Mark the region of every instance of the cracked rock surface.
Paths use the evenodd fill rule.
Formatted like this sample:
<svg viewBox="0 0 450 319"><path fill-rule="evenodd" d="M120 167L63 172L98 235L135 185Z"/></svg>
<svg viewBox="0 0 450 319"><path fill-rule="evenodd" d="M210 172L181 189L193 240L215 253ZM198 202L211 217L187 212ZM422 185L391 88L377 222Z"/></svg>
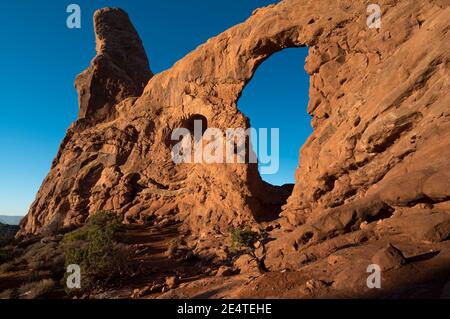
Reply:
<svg viewBox="0 0 450 319"><path fill-rule="evenodd" d="M387 243L376 244L381 237L399 235L417 242L440 243L450 239L450 97L449 92L450 4L447 0L413 1L382 0L382 29L367 28L366 1L348 1L286 0L277 4L256 10L248 20L207 41L166 71L153 76L139 36L124 11L111 8L99 10L94 17L97 54L89 67L76 80L80 106L79 120L72 124L26 218L21 225L20 236L38 233L56 221L63 227L82 225L90 214L100 210L112 210L123 216L126 223L140 223L150 217L181 221L184 229L201 244L208 246L217 234L226 233L229 225L274 223L273 241L269 243L266 263L271 270L296 269L315 260L324 260L337 250L368 242L380 249ZM170 137L174 129L187 126L194 119L201 118L207 126L221 129L250 127L249 119L237 109L237 102L244 87L251 79L257 67L274 53L285 48L309 46L305 69L311 76L308 112L312 117L314 131L302 148L294 189L273 186L262 181L255 164L173 164Z"/></svg>

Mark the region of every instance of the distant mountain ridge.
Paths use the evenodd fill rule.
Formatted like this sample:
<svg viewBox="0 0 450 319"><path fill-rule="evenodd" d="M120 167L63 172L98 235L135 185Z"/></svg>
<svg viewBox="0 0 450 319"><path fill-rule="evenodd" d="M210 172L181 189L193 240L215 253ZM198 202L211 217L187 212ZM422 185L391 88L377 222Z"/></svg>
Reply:
<svg viewBox="0 0 450 319"><path fill-rule="evenodd" d="M0 215L0 223L2 223L8 225L19 225L19 224L21 220L24 216L12 216Z"/></svg>

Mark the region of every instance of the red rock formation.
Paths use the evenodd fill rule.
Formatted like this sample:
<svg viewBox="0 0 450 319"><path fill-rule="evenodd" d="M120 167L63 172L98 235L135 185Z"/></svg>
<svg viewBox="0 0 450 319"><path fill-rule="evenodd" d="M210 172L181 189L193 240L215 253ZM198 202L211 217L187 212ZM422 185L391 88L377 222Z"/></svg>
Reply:
<svg viewBox="0 0 450 319"><path fill-rule="evenodd" d="M152 76L145 51L138 35L127 15L123 10L115 8L106 8L96 12L94 16L94 22L96 37L96 48L97 54L90 67L77 77L75 84L78 92L80 112L78 117L96 121L110 120L116 115L115 106L127 98L140 96L146 84Z"/></svg>
<svg viewBox="0 0 450 319"><path fill-rule="evenodd" d="M372 222L399 212L406 214L423 206L416 220L397 223L408 233L417 232L419 240L428 232L416 229L419 222L438 242L449 236L450 191L449 22L450 7L448 1L378 1L383 11L382 29L368 29L366 1L308 1L286 0L255 11L248 20L211 39L181 60L170 69L151 78L142 92L143 85L151 76L141 42L125 14L121 10L105 9L97 12L94 19L97 36L97 55L90 67L77 78L76 85L80 95L80 119L72 125L26 219L22 224L21 234L39 232L55 218L62 218L64 225L81 225L92 212L105 209L122 214L127 222L136 222L152 215L171 216L182 221L195 237L207 237L226 230L230 224L248 223L276 217L289 191L268 185L261 180L255 165L247 164L174 164L171 158L170 134L200 114L209 126L223 129L249 126L249 120L236 108L237 100L258 66L273 53L288 47L309 46L310 52L305 67L311 78L309 112L313 118L314 132L303 147L294 191L281 212L283 230L289 231L272 244L273 267L280 266L280 252L297 251L295 247L355 230L365 221ZM440 218L428 218L439 212Z"/></svg>

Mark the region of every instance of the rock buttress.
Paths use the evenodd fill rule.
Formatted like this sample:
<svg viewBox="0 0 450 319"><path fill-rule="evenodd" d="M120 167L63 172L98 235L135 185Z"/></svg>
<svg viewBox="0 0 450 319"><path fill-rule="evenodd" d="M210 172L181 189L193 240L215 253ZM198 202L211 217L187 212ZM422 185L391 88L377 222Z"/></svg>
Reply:
<svg viewBox="0 0 450 319"><path fill-rule="evenodd" d="M112 210L123 215L126 222L139 222L150 216L179 219L198 241L225 233L229 225L248 223L278 216L281 204L289 194L287 190L270 186L261 180L255 164L174 165L171 155L170 135L175 128L200 115L206 119L210 128L249 128L249 120L237 108L237 102L243 89L261 63L272 54L288 47L308 46L310 51L305 68L311 76L309 111L313 118L314 132L303 147L294 190L282 212L282 228L291 234L275 244L273 252L290 251L311 240L324 239L357 229L362 223L389 217L414 205L437 207L448 217L450 152L449 97L449 7L446 1L379 1L383 12L381 29L368 29L367 24L367 5L365 1L344 1L334 2L287 0L254 12L248 20L211 39L181 60L170 69L151 78L138 98L125 98L136 95L134 80L123 86L134 93L116 94L115 87L103 91L105 78L100 71L98 82L86 82L86 92L101 84L94 92L102 103L83 104L95 114L106 105L107 121L95 124L83 117L72 125L26 219L22 224L22 234L39 232L56 219L66 226L82 224L89 215L101 209ZM440 226L443 240L447 228ZM84 74L92 74L92 65ZM106 117L93 115L96 120ZM113 60L120 56L111 54Z"/></svg>

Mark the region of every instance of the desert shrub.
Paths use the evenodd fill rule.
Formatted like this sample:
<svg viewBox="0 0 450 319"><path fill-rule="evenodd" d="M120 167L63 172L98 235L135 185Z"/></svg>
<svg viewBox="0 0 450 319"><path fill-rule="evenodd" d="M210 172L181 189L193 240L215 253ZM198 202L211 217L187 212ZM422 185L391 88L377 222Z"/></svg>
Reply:
<svg viewBox="0 0 450 319"><path fill-rule="evenodd" d="M59 272L64 272L64 263L60 261L63 253L61 248L58 243L53 242L47 243L40 243L40 242L30 246L26 251L20 258L23 263L27 264L29 269L33 271L48 270L56 271L57 268Z"/></svg>
<svg viewBox="0 0 450 319"><path fill-rule="evenodd" d="M0 248L0 273L5 273L16 270L20 270L21 266L23 267L23 261L18 257L23 253L22 249L16 247L10 246L5 246L2 248Z"/></svg>
<svg viewBox="0 0 450 319"><path fill-rule="evenodd" d="M88 241L90 236L101 233L112 240L114 236L122 227L122 221L120 217L116 214L112 212L106 211L100 211L95 214L89 218L86 224L82 227L70 233L66 234L63 241L66 243L68 242L83 241Z"/></svg>
<svg viewBox="0 0 450 319"><path fill-rule="evenodd" d="M262 239L261 235L258 233L253 231L248 227L242 228L236 227L232 227L229 229L231 236L231 252L237 255L246 254L256 261L259 271L262 273L266 272L267 270L264 263L265 257L265 247L263 243L261 243L263 250L263 256L259 259L254 250L256 249L255 244Z"/></svg>
<svg viewBox="0 0 450 319"><path fill-rule="evenodd" d="M64 267L63 252L57 243L36 243L31 245L24 250L16 247L9 247L0 249L0 273L4 273L29 269L34 273L41 271L51 271L51 273L58 276L64 273Z"/></svg>
<svg viewBox="0 0 450 319"><path fill-rule="evenodd" d="M252 231L249 227L243 228L235 227L231 227L229 231L230 231L231 237L232 242L231 247L232 252L237 253L243 253L250 254L254 251L255 247L254 248L255 243L259 240L259 234Z"/></svg>
<svg viewBox="0 0 450 319"><path fill-rule="evenodd" d="M106 283L111 279L119 274L127 272L129 255L127 247L116 242L114 238L116 234L120 229L122 225L120 218L116 214L109 212L98 212L90 218L85 226L71 233L67 234L63 240L63 246L66 266L73 264L79 265L82 273L82 286L86 289Z"/></svg>
<svg viewBox="0 0 450 319"><path fill-rule="evenodd" d="M102 211L95 214L88 220L88 224L100 228L111 237L115 235L122 227L122 220L120 216L113 212L106 211Z"/></svg>
<svg viewBox="0 0 450 319"><path fill-rule="evenodd" d="M49 279L45 279L36 282L32 282L24 285L19 288L17 294L18 294L20 298L31 299L35 299L46 296L47 295L51 292L52 292L55 287L55 283L53 280Z"/></svg>

